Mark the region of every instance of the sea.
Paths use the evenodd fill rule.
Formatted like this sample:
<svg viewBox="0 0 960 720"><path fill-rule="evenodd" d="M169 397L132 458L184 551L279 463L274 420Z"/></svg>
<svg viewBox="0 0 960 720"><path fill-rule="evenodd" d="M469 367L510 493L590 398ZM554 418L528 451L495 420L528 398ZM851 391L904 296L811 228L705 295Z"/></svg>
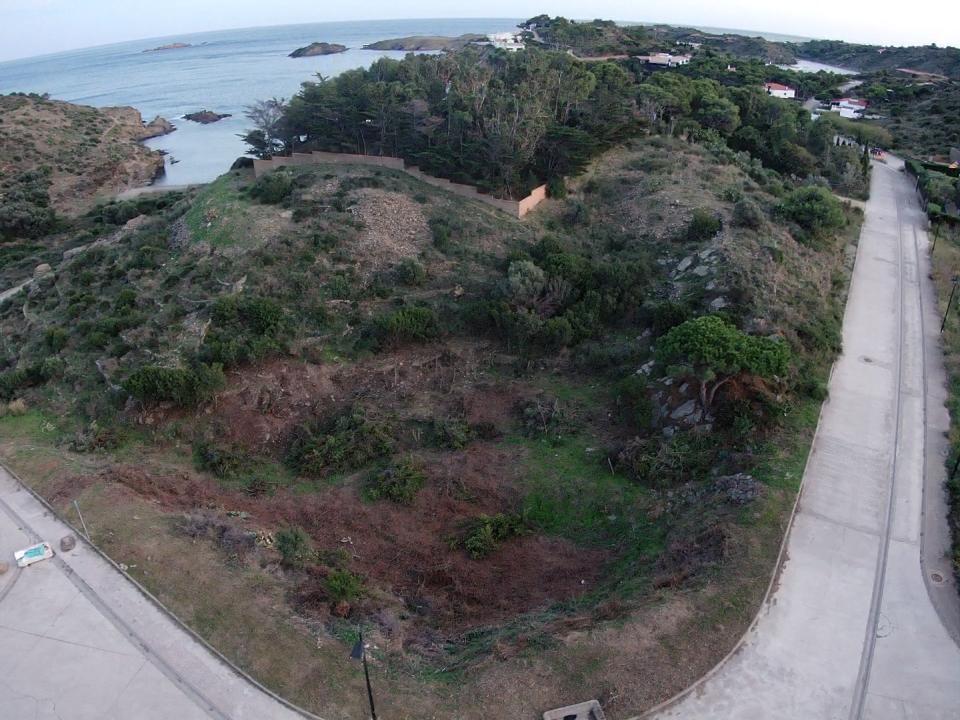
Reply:
<svg viewBox="0 0 960 720"><path fill-rule="evenodd" d="M177 129L173 133L146 141L147 146L167 152L165 174L154 184L175 186L209 182L224 172L248 149L239 136L251 127L243 112L253 101L275 97L290 99L305 81L315 80L318 73L328 78L350 69L368 66L381 57L402 58L406 53L363 50L360 46L380 40L413 35L455 36L467 33L487 34L514 30L520 19L489 19L400 20L306 24L227 30L140 40L0 63L0 93L23 92L49 93L52 98L92 106L132 106L139 110L146 122L158 115L173 121ZM342 44L350 48L341 54L293 59L288 56L292 51L316 41ZM185 114L205 109L232 116L206 126L183 119ZM145 50L173 43L189 43L191 47L151 52Z"/></svg>
<svg viewBox="0 0 960 720"><path fill-rule="evenodd" d="M244 108L260 99L293 97L303 82L314 80L318 74L329 78L349 69L368 66L381 57L402 58L403 52L363 50L362 46L379 40L414 35L454 36L469 33L488 34L514 30L521 19L431 19L317 23L217 31L138 40L0 63L0 93L21 92L48 93L52 98L92 106L134 106L147 121L159 115L173 122L177 129L173 133L146 141L147 146L166 152L165 174L155 184L175 186L209 182L224 172L248 149L239 137L250 127ZM287 56L294 50L315 41L344 44L349 49L341 54L294 59ZM204 109L232 116L206 126L183 119L185 114ZM146 50L173 43L187 43L190 47L152 52ZM733 31L744 35L770 35L757 32ZM773 39L800 39L789 36L769 36Z"/></svg>

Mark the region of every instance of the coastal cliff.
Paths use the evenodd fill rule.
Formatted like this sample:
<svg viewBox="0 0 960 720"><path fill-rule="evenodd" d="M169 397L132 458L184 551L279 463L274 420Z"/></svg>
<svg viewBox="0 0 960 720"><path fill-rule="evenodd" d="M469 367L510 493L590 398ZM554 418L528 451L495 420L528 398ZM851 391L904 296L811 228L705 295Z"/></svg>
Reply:
<svg viewBox="0 0 960 720"><path fill-rule="evenodd" d="M12 94L0 97L0 115L4 132L0 134L0 177L13 178L29 170L44 173L49 183L50 204L60 213L68 215L83 212L94 204L97 198L149 183L164 171L164 159L161 153L146 148L140 141L166 126L173 127L161 117L145 126L140 113L132 107L95 108L53 100L37 95Z"/></svg>

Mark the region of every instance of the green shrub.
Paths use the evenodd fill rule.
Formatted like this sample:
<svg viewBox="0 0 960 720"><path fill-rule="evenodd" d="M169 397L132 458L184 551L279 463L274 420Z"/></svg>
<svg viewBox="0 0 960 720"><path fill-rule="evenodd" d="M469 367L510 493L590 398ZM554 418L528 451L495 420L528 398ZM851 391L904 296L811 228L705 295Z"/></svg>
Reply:
<svg viewBox="0 0 960 720"><path fill-rule="evenodd" d="M211 398L215 393L225 387L226 381L220 364L207 365L200 362L186 368L171 368L152 365L141 367L130 376L124 385L127 392L144 403L155 403L169 401L179 406L193 406Z"/></svg>
<svg viewBox="0 0 960 720"><path fill-rule="evenodd" d="M793 190L785 196L778 206L778 213L801 228L800 240L817 243L845 225L845 218L839 201L824 187L808 186Z"/></svg>
<svg viewBox="0 0 960 720"><path fill-rule="evenodd" d="M286 461L295 470L308 476L322 477L331 472L359 468L389 453L393 446L393 439L388 427L382 423L369 419L361 407L354 407L340 415L329 419L311 421L296 429L294 433L286 455Z"/></svg>
<svg viewBox="0 0 960 720"><path fill-rule="evenodd" d="M44 342L49 351L53 353L58 353L66 346L69 340L69 333L63 328L58 326L48 327L45 332L44 337Z"/></svg>
<svg viewBox="0 0 960 720"><path fill-rule="evenodd" d="M281 170L268 173L260 177L249 189L249 193L252 197L265 204L279 204L291 196L294 188L293 177L288 173Z"/></svg>
<svg viewBox="0 0 960 720"><path fill-rule="evenodd" d="M398 281L403 285L412 286L420 286L426 281L427 275L426 271L422 264L412 258L405 258L398 266L396 272Z"/></svg>
<svg viewBox="0 0 960 720"><path fill-rule="evenodd" d="M421 341L433 339L439 336L440 332L439 320L435 311L428 307L418 306L416 307L404 307L394 312L378 317L375 323L380 336L393 342L410 341Z"/></svg>
<svg viewBox="0 0 960 720"><path fill-rule="evenodd" d="M705 478L716 461L719 449L718 440L709 434L695 431L677 432L669 439L653 438L643 439L637 438L629 442L618 455L618 464L631 477L642 484L654 487L668 487Z"/></svg>
<svg viewBox="0 0 960 720"><path fill-rule="evenodd" d="M653 418L654 406L649 396L648 384L645 375L631 374L618 382L615 389L621 416L635 432L641 432L649 428Z"/></svg>
<svg viewBox="0 0 960 720"><path fill-rule="evenodd" d="M433 242L436 248L442 252L447 252L451 249L452 243L452 236L454 228L446 217L438 216L433 216L428 222L433 238Z"/></svg>
<svg viewBox="0 0 960 720"><path fill-rule="evenodd" d="M47 382L62 373L64 366L63 361L57 358L49 357L42 361L33 363L24 367L0 373L0 399L9 400L24 390L41 385Z"/></svg>
<svg viewBox="0 0 960 720"><path fill-rule="evenodd" d="M763 209L754 201L748 198L742 198L735 203L733 211L733 221L736 225L753 229L759 229L764 225L765 219L765 215Z"/></svg>
<svg viewBox="0 0 960 720"><path fill-rule="evenodd" d="M425 476L422 465L412 457L409 457L375 472L370 477L365 494L371 500L385 499L399 504L410 505L425 482Z"/></svg>
<svg viewBox="0 0 960 720"><path fill-rule="evenodd" d="M482 559L493 553L504 540L525 534L528 530L528 521L524 515L513 513L499 513L492 516L481 514L468 524L465 534L454 544L462 546L472 559Z"/></svg>
<svg viewBox="0 0 960 720"><path fill-rule="evenodd" d="M228 367L259 360L271 353L282 351L283 341L291 331L290 323L281 305L271 298L241 295L231 295L218 299L214 304L211 315L211 323L200 350L200 357L208 362L216 362Z"/></svg>
<svg viewBox="0 0 960 720"><path fill-rule="evenodd" d="M324 585L326 592L332 602L348 602L359 598L363 593L363 583L361 578L347 570L341 569L333 569L326 578Z"/></svg>
<svg viewBox="0 0 960 720"><path fill-rule="evenodd" d="M693 314L690 308L686 304L669 301L661 301L650 305L646 308L646 312L650 328L654 337L659 337L674 327L679 325L691 318Z"/></svg>
<svg viewBox="0 0 960 720"><path fill-rule="evenodd" d="M462 419L452 419L440 420L434 419L431 423L431 432L432 442L440 448L449 449L462 449L469 443L471 435L470 426Z"/></svg>
<svg viewBox="0 0 960 720"><path fill-rule="evenodd" d="M241 449L236 447L224 447L207 440L202 439L194 442L193 447L194 466L199 470L210 472L221 479L233 479L238 477L246 470L250 468L252 461L249 455Z"/></svg>
<svg viewBox="0 0 960 720"><path fill-rule="evenodd" d="M686 234L686 240L693 242L699 242L711 239L714 236L722 229L722 221L712 213L705 209L699 208L694 210L693 215L687 227Z"/></svg>
<svg viewBox="0 0 960 720"><path fill-rule="evenodd" d="M277 531L274 537L276 547L281 556L283 564L292 567L300 566L307 560L311 552L311 544L309 536L301 527L289 527Z"/></svg>

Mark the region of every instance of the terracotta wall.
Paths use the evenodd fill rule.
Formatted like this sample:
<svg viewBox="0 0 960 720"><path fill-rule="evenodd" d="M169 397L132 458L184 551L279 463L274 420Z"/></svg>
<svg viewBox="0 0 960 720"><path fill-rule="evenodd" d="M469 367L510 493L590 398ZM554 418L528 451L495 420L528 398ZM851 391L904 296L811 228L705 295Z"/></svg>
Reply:
<svg viewBox="0 0 960 720"><path fill-rule="evenodd" d="M289 157L275 157L269 160L254 159L254 173L257 178L264 173L279 167L312 164L357 164L382 167L403 171L422 182L466 198L477 200L501 210L520 219L546 198L546 185L534 189L531 194L519 201L501 199L479 192L475 187L428 175L414 166L407 166L401 158L323 152L316 151L311 153L295 153Z"/></svg>

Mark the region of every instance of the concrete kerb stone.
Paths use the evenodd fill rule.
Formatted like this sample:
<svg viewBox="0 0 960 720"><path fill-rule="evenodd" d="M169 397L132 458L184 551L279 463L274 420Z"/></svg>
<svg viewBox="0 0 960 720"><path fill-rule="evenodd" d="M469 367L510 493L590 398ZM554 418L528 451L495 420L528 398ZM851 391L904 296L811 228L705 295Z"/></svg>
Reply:
<svg viewBox="0 0 960 720"><path fill-rule="evenodd" d="M52 516L65 525L84 543L95 553L128 581L155 607L239 677L292 711L310 720L325 720L318 716L282 697L262 684L234 663L186 624L172 611L93 542L88 539L69 521L58 512L41 496L22 480L18 474L0 459L0 467L8 473L17 483L46 509Z"/></svg>
<svg viewBox="0 0 960 720"><path fill-rule="evenodd" d="M627 720L646 720L674 706L700 688L720 671L741 649L755 628L776 587L783 568L788 542L802 498L806 476L806 462L801 480L780 545L777 558L762 600L751 622L739 639L723 658L714 665L710 670L687 687L664 701L638 715L632 716ZM819 438L823 415L822 406L808 453L808 461ZM836 358L831 366L828 376L828 388L832 380L837 362ZM854 262L854 268L859 260L861 248L859 240ZM848 297L855 279L851 273L851 281L847 293ZM823 403L830 403L829 396Z"/></svg>

